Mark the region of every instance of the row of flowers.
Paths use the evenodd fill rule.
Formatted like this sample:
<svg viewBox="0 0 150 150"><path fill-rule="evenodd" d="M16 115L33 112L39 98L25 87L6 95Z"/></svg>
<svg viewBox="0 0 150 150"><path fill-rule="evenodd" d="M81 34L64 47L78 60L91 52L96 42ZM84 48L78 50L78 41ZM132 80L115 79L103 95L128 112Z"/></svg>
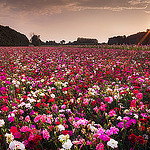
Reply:
<svg viewBox="0 0 150 150"><path fill-rule="evenodd" d="M150 135L150 58L150 50L141 47L141 50L131 47L112 47L102 46L98 48L56 47L26 47L8 48L6 47L0 48L0 101L0 148L11 150L17 149L42 150L52 150L56 149L67 150L72 149L76 150L81 149L94 149L98 150L113 149L125 149L134 150L150 149L149 139Z"/></svg>

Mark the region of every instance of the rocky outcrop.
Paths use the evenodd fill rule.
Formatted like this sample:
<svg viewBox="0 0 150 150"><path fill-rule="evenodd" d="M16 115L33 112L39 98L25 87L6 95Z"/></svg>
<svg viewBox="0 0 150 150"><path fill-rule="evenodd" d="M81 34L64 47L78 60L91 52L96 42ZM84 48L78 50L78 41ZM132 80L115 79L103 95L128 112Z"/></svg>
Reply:
<svg viewBox="0 0 150 150"><path fill-rule="evenodd" d="M1 26L0 24L0 46L27 46L29 45L29 41L27 37L25 35L18 32L14 30L7 26Z"/></svg>
<svg viewBox="0 0 150 150"><path fill-rule="evenodd" d="M125 44L129 44L127 45L132 44L138 44L142 38L146 35L147 32L139 32L139 33L128 36L129 37L123 36L118 36L110 38L109 37L108 44L111 45L115 44L119 45L122 44L120 45ZM142 44L145 45L150 44L150 33L145 39Z"/></svg>

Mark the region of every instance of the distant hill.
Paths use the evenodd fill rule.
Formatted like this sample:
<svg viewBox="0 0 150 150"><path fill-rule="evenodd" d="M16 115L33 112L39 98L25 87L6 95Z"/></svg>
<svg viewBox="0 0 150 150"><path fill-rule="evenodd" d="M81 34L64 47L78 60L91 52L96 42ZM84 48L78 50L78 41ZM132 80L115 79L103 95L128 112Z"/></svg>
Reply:
<svg viewBox="0 0 150 150"><path fill-rule="evenodd" d="M25 35L18 32L12 29L8 26L4 26L0 25L0 46L27 46L29 45L29 41L27 37Z"/></svg>
<svg viewBox="0 0 150 150"><path fill-rule="evenodd" d="M118 44L118 45L123 44L138 44L142 38L146 35L147 32L139 32L137 33L126 37L125 35L123 36L117 36L109 38L108 43L109 45ZM150 44L150 33L145 39L142 44L143 45L145 45Z"/></svg>

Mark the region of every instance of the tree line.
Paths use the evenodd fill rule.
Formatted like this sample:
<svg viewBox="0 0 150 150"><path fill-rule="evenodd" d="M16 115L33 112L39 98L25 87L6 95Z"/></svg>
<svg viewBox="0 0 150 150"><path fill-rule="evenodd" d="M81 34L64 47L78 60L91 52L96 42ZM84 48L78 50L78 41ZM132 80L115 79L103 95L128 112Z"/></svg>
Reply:
<svg viewBox="0 0 150 150"><path fill-rule="evenodd" d="M31 45L37 46L46 45L51 45L55 46L60 45L96 45L98 44L98 40L96 39L86 38L82 38L78 37L77 40L72 42L70 40L67 44L65 40L62 40L58 43L54 41L47 41L45 42L41 41L40 36L40 35L33 34L30 40Z"/></svg>

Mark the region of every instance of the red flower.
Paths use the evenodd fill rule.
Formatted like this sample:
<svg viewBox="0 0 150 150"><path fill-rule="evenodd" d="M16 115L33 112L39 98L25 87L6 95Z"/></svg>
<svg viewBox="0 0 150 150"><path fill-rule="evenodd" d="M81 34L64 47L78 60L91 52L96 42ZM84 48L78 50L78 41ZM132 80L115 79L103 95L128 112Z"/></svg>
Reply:
<svg viewBox="0 0 150 150"><path fill-rule="evenodd" d="M18 132L17 128L18 127L12 126L10 130L10 131L13 135Z"/></svg>
<svg viewBox="0 0 150 150"><path fill-rule="evenodd" d="M51 100L50 98L48 102L55 102L55 99L53 97Z"/></svg>
<svg viewBox="0 0 150 150"><path fill-rule="evenodd" d="M45 102L47 100L43 99L42 98L41 102Z"/></svg>
<svg viewBox="0 0 150 150"><path fill-rule="evenodd" d="M58 121L57 120L56 125L59 125L61 123Z"/></svg>
<svg viewBox="0 0 150 150"><path fill-rule="evenodd" d="M136 94L140 92L137 90L133 90L133 94Z"/></svg>
<svg viewBox="0 0 150 150"><path fill-rule="evenodd" d="M145 142L144 137L140 136L138 137L138 141L140 144L144 144Z"/></svg>
<svg viewBox="0 0 150 150"><path fill-rule="evenodd" d="M91 105L94 106L95 106L96 102L95 100L93 101L92 101Z"/></svg>
<svg viewBox="0 0 150 150"><path fill-rule="evenodd" d="M65 130L61 132L63 133L61 134L67 135L69 133L67 132L69 131Z"/></svg>
<svg viewBox="0 0 150 150"><path fill-rule="evenodd" d="M19 93L20 91L20 89L16 89L16 93Z"/></svg>
<svg viewBox="0 0 150 150"><path fill-rule="evenodd" d="M27 96L25 95L24 94L23 99L27 100Z"/></svg>
<svg viewBox="0 0 150 150"><path fill-rule="evenodd" d="M35 105L35 106L39 108L41 106L41 102L40 102Z"/></svg>
<svg viewBox="0 0 150 150"><path fill-rule="evenodd" d="M37 133L36 137L35 135L33 139L34 143L38 144L38 142L42 139L41 135L38 135Z"/></svg>
<svg viewBox="0 0 150 150"><path fill-rule="evenodd" d="M47 113L51 113L48 109L47 112Z"/></svg>
<svg viewBox="0 0 150 150"><path fill-rule="evenodd" d="M114 110L119 110L117 111L121 110L117 107L115 107Z"/></svg>
<svg viewBox="0 0 150 150"><path fill-rule="evenodd" d="M55 126L48 126L49 130L51 131L54 127Z"/></svg>
<svg viewBox="0 0 150 150"><path fill-rule="evenodd" d="M139 119L139 121L143 123L147 123L149 121L146 119Z"/></svg>
<svg viewBox="0 0 150 150"><path fill-rule="evenodd" d="M131 136L130 134L128 138L129 140L132 144L136 142L138 137L134 134L132 132Z"/></svg>
<svg viewBox="0 0 150 150"><path fill-rule="evenodd" d="M141 130L144 131L145 131L145 127L143 126L141 126Z"/></svg>
<svg viewBox="0 0 150 150"><path fill-rule="evenodd" d="M6 106L3 106L5 107L1 108L2 111L6 112L10 109Z"/></svg>

